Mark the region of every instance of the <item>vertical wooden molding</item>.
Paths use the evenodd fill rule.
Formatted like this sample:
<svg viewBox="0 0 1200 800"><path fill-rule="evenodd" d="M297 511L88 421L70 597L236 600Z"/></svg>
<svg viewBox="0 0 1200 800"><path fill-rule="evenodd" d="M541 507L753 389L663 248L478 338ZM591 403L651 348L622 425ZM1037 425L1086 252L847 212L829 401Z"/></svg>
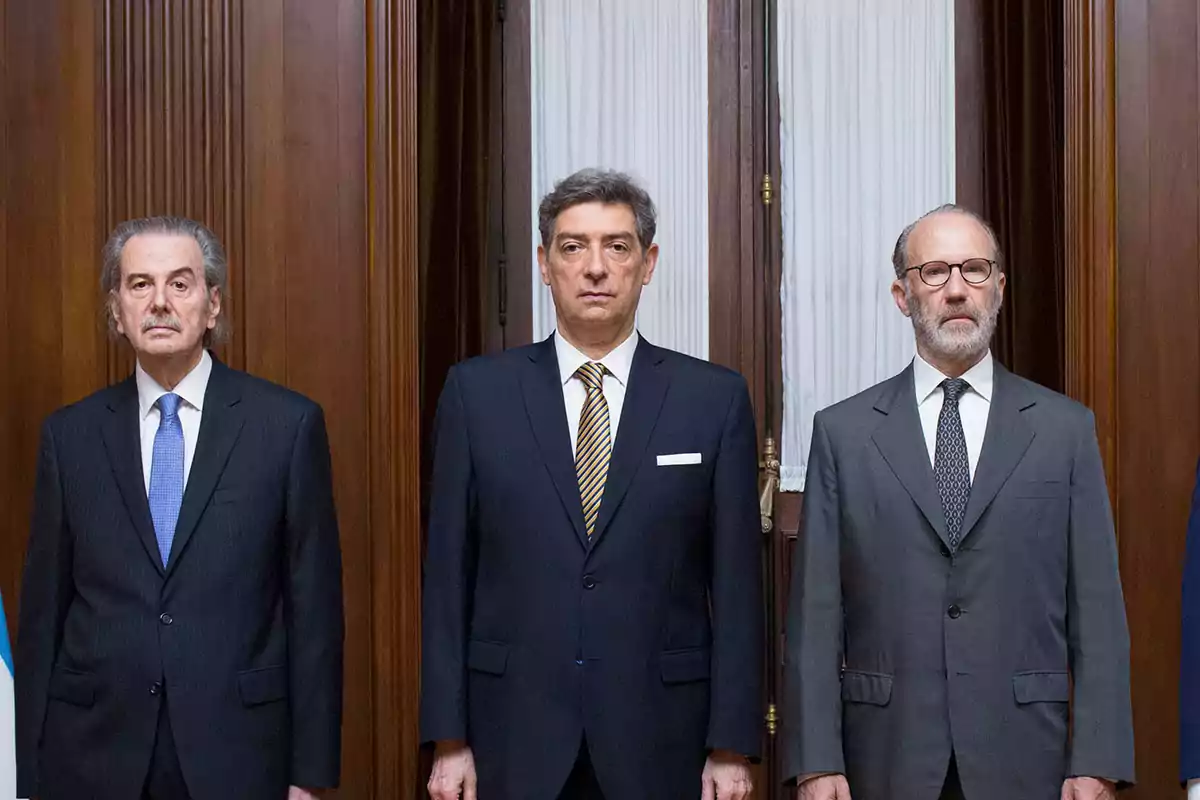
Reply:
<svg viewBox="0 0 1200 800"><path fill-rule="evenodd" d="M1066 338L1066 383L1068 394L1093 410L1115 516L1118 498L1114 488L1118 485L1117 320L1115 67L1115 0L1070 0L1064 7L1065 45L1065 72Z"/></svg>
<svg viewBox="0 0 1200 800"><path fill-rule="evenodd" d="M420 534L419 393L416 172L417 0L370 0L368 14L367 63L367 189L369 297L368 315L369 369L370 514L374 571L372 575L373 679L376 798L418 797L418 686L420 635L421 538Z"/></svg>

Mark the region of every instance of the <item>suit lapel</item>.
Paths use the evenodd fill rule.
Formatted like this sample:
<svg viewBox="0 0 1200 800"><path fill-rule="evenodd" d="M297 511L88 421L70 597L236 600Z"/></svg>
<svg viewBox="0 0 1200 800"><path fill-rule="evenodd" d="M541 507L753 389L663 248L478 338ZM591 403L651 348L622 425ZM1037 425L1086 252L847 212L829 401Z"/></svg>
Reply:
<svg viewBox="0 0 1200 800"><path fill-rule="evenodd" d="M669 383L669 379L662 365L664 357L663 351L642 339L635 350L613 452L593 536L593 545L603 533L615 514L639 466L660 413Z"/></svg>
<svg viewBox="0 0 1200 800"><path fill-rule="evenodd" d="M148 555L160 574L164 572L151 517L146 493L141 451L138 395L135 377L131 377L114 388L108 404L109 412L102 424L102 434L109 460L121 495L135 529Z"/></svg>
<svg viewBox="0 0 1200 800"><path fill-rule="evenodd" d="M911 365L891 381L891 390L882 393L875 406L876 411L885 414L886 418L873 432L872 439L897 477L942 541L949 547L944 511L937 493L936 483L916 404L913 369Z"/></svg>
<svg viewBox="0 0 1200 800"><path fill-rule="evenodd" d="M173 571L194 531L223 470L243 424L243 418L238 407L241 397L237 375L214 358L212 370L206 390L197 444L182 503L166 572Z"/></svg>
<svg viewBox="0 0 1200 800"><path fill-rule="evenodd" d="M960 542L966 538L1019 462L1034 438L1034 432L1021 413L1036 402L1034 396L1013 376L997 362L995 366L994 391L983 445L970 493L961 531Z"/></svg>
<svg viewBox="0 0 1200 800"><path fill-rule="evenodd" d="M552 336L530 350L530 362L522 372L521 383L527 414L545 464L582 546L587 548L589 543L584 522L578 480L573 459L560 374Z"/></svg>

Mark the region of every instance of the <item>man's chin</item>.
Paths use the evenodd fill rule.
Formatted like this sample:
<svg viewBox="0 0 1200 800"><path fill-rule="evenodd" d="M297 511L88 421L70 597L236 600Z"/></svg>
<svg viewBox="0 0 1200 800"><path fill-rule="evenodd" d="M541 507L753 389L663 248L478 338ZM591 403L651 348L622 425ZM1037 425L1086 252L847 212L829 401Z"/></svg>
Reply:
<svg viewBox="0 0 1200 800"><path fill-rule="evenodd" d="M140 354L159 357L176 355L184 353L194 349L185 343L180 335L175 334L169 336L145 337L134 345L135 351Z"/></svg>

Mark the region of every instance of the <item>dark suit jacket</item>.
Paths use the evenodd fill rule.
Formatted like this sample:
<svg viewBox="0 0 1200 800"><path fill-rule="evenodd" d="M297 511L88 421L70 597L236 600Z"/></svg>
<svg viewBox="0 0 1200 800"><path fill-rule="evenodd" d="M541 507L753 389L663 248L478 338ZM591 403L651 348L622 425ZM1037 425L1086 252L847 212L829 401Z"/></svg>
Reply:
<svg viewBox="0 0 1200 800"><path fill-rule="evenodd" d="M944 518L916 406L912 369L816 415L808 468L802 532L794 563L787 628L785 724L782 751L786 776L828 771L847 774L854 800L937 800L953 749L965 795L974 800L1057 800L1067 776L1090 776L1130 782L1134 776L1127 631L1110 509L1091 411L1066 398L996 367L989 419L957 550L950 553ZM1068 708L1074 683L1073 739L1068 744Z"/></svg>
<svg viewBox="0 0 1200 800"><path fill-rule="evenodd" d="M423 740L467 739L474 750L482 799L556 798L585 738L606 797L697 798L707 748L724 748L755 757L760 750L762 651L761 539L757 506L755 429L745 382L734 372L640 341L635 354L595 532L590 543L586 536L553 337L541 343L462 363L449 374L439 406L425 582L421 722ZM699 465L658 466L658 454L701 453Z"/></svg>
<svg viewBox="0 0 1200 800"><path fill-rule="evenodd" d="M1180 779L1185 782L1200 777L1200 465L1198 468L1187 531L1187 546L1183 582L1182 621L1182 649L1180 691Z"/></svg>
<svg viewBox="0 0 1200 800"><path fill-rule="evenodd" d="M162 567L147 501L140 454L137 388L133 377L52 414L43 428L32 529L23 584L15 662L19 796L58 800L130 800L140 797L153 746L160 703L167 703L184 776L193 800L283 800L289 783L315 787L337 785L339 767L343 623L338 535L331 490L329 450L321 408L299 395L213 362L196 448L167 569Z"/></svg>

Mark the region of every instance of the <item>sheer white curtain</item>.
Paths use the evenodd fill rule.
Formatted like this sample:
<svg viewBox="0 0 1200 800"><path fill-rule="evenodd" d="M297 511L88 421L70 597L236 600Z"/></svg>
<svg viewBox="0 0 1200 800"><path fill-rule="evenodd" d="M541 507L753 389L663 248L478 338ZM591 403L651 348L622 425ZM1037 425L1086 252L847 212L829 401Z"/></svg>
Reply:
<svg viewBox="0 0 1200 800"><path fill-rule="evenodd" d="M895 307L889 293L892 248L902 228L925 211L955 198L954 49L953 0L779 0L776 51L778 59L781 127L783 247L782 288L784 410L781 449L783 490L803 490L814 413L901 370L914 354L912 325Z"/></svg>
<svg viewBox="0 0 1200 800"><path fill-rule="evenodd" d="M628 172L649 192L658 210L658 234L661 255L653 281L643 292L638 319L639 331L653 343L705 358L708 351L708 167L707 0L532 0L532 145L534 245L538 244L537 205L558 180L583 167L602 167ZM549 289L543 285L533 257L533 332L536 340L549 334L556 325Z"/></svg>

